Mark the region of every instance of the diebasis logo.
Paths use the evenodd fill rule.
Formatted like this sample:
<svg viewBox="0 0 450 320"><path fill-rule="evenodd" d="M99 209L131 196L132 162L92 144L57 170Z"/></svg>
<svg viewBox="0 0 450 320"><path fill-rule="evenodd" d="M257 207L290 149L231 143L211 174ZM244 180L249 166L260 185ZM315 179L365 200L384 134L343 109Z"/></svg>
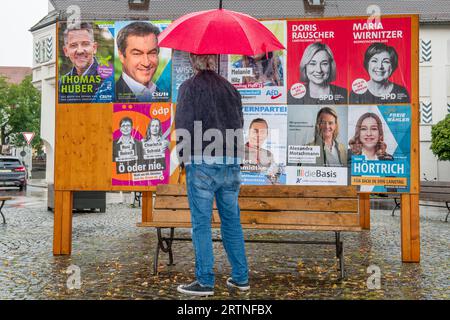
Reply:
<svg viewBox="0 0 450 320"><path fill-rule="evenodd" d="M311 170L310 170L301 169L297 170L297 177L304 177L309 178L307 177L316 178L314 177L321 178L336 178L337 176L337 172L333 170L323 170L319 169Z"/></svg>
<svg viewBox="0 0 450 320"><path fill-rule="evenodd" d="M347 173L348 171L346 167L311 167L307 166L300 168L292 166L286 167L287 175L287 184L290 185L347 185Z"/></svg>

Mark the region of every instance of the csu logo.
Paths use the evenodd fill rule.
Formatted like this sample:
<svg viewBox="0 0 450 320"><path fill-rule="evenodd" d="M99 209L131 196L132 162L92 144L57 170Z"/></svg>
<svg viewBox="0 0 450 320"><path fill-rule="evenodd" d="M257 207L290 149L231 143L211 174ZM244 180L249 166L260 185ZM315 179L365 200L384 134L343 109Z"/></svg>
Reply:
<svg viewBox="0 0 450 320"><path fill-rule="evenodd" d="M271 96L271 99L274 100L280 98L282 96L282 92L281 94L278 90L275 89L271 89L273 90L269 90L266 92L266 96Z"/></svg>

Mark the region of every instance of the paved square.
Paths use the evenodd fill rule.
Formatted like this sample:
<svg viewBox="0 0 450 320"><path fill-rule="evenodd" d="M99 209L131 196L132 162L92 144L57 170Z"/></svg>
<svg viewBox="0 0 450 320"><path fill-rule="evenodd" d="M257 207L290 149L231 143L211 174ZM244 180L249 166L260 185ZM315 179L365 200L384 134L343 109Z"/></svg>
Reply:
<svg viewBox="0 0 450 320"><path fill-rule="evenodd" d="M73 255L69 257L52 257L53 213L47 210L45 202L29 201L27 205L14 202L5 207L8 225L0 225L0 299L187 299L175 292L178 284L193 280L194 264L191 242L174 242L175 267L166 267L167 257L162 255L160 261L160 274L157 278L151 274L157 234L153 228L136 228L141 216L140 209L135 209L126 204L114 203L108 204L106 213L73 213ZM230 271L221 242L215 244L217 280L216 285L216 295L211 299L450 299L450 224L443 222L447 209L421 207L421 264L402 264L400 256L400 216L390 217L390 210L372 210L372 230L356 234L343 233L345 260L348 276L346 281L341 282L337 280L335 248L331 246L276 244L247 244L252 289L250 293L240 294L227 291L225 283ZM334 233L286 232L267 232L246 230L246 236L253 239L262 238L299 240L312 239L333 239ZM381 289L368 289L367 284L368 277L367 268L372 265L379 266L381 274ZM79 267L81 284L79 289L68 290L69 275L65 272L71 265ZM190 230L176 230L176 236L190 236Z"/></svg>

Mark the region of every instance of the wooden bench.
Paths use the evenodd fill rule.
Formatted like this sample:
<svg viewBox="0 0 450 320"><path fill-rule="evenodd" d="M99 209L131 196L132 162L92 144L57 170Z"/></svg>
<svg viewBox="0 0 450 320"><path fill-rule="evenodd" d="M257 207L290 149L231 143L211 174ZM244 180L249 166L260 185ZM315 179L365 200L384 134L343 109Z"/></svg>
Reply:
<svg viewBox="0 0 450 320"><path fill-rule="evenodd" d="M446 206L440 205L428 204L420 203L421 206L438 207L447 208L448 212L445 219L445 222L448 222L448 218L450 214L450 182L432 181L421 181L420 185L420 189L419 200L423 201L440 202L444 202ZM392 216L395 216L395 211L401 207L400 198L400 194L393 194L388 196L394 199L395 205L392 211Z"/></svg>
<svg viewBox="0 0 450 320"><path fill-rule="evenodd" d="M340 278L345 278L344 257L344 250L340 232L345 231L361 231L358 209L358 195L355 187L266 186L243 186L241 190L239 200L241 211L241 221L243 229L324 231L335 232L334 241L311 241L245 240L249 242L303 244L319 244L336 246L336 255L339 261ZM154 260L154 274L158 274L158 263L160 250L169 255L169 265L173 265L173 256L172 243L176 241L191 240L190 238L174 238L175 228L191 228L191 220L185 185L162 185L157 187L152 215L152 222L140 223L138 227L153 227L157 229L157 238L158 242ZM212 220L212 228L220 228L220 219L215 205ZM169 235L163 235L162 229L170 229ZM220 241L218 238L212 241Z"/></svg>
<svg viewBox="0 0 450 320"><path fill-rule="evenodd" d="M2 196L1 198L0 196L0 203L1 201L0 209L0 213L3 219L3 224L6 224L6 220L3 212L2 211L2 210L4 206L6 201L13 199L12 197L6 197Z"/></svg>

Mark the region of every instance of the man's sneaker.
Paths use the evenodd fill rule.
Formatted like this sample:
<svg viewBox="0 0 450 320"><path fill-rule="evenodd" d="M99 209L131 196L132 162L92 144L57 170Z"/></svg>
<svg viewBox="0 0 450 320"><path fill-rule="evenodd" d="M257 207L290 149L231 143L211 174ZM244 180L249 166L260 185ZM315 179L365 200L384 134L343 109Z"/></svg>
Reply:
<svg viewBox="0 0 450 320"><path fill-rule="evenodd" d="M243 283L244 284L239 284L236 282L235 282L231 277L227 279L227 285L229 288L233 288L237 289L241 291L246 291L250 290L250 287L249 282Z"/></svg>
<svg viewBox="0 0 450 320"><path fill-rule="evenodd" d="M185 285L182 285L178 286L177 291L181 293L190 295L199 296L209 296L214 295L214 289L211 287L201 285L198 281L194 281L193 283Z"/></svg>

